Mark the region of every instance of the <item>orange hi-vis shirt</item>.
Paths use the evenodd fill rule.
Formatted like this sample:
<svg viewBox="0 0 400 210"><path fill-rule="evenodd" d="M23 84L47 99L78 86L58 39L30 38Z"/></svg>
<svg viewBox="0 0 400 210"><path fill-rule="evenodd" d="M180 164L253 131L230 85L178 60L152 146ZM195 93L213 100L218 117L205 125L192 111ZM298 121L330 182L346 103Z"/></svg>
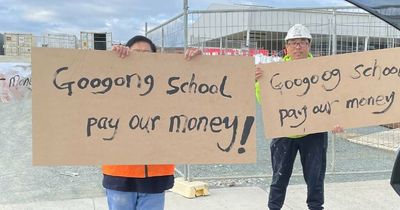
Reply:
<svg viewBox="0 0 400 210"><path fill-rule="evenodd" d="M103 174L113 176L123 177L140 178L163 176L173 175L174 173L175 166L173 165L104 165L102 166Z"/></svg>

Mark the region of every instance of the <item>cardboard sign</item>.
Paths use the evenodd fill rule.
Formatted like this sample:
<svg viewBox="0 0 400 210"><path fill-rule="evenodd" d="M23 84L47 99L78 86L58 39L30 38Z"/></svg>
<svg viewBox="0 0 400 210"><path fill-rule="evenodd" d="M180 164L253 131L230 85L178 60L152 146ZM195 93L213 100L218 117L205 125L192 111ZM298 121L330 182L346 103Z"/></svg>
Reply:
<svg viewBox="0 0 400 210"><path fill-rule="evenodd" d="M260 79L263 115L265 130L265 135L269 137L277 137L312 133L331 130L334 126L338 124L345 128L350 128L400 122L400 62L399 58L400 48L388 49L309 59L305 59L260 65L266 74Z"/></svg>
<svg viewBox="0 0 400 210"><path fill-rule="evenodd" d="M22 100L31 96L31 63L0 63L0 103L5 103L13 101L17 101Z"/></svg>
<svg viewBox="0 0 400 210"><path fill-rule="evenodd" d="M250 57L201 56L196 57L191 61L185 61L182 54L133 53L127 58L121 59L114 52L35 48L32 53L33 84L33 163L37 165L64 164L137 164L198 163L240 163L255 162L256 158L255 150L254 99L254 66Z"/></svg>

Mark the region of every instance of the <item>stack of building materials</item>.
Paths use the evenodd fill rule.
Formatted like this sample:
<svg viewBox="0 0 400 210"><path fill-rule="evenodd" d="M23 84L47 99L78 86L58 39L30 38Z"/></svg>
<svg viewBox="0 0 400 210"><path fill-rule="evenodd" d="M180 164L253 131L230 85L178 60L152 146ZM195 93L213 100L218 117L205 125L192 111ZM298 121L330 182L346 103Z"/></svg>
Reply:
<svg viewBox="0 0 400 210"><path fill-rule="evenodd" d="M111 32L80 32L81 48L82 49L101 50L111 50L112 44L112 36Z"/></svg>
<svg viewBox="0 0 400 210"><path fill-rule="evenodd" d="M2 34L0 34L0 55L4 55L4 45L3 47L4 43L4 35Z"/></svg>
<svg viewBox="0 0 400 210"><path fill-rule="evenodd" d="M4 55L9 56L30 56L31 54L31 50L32 46L35 46L35 40L32 34L30 33L4 33L3 40Z"/></svg>
<svg viewBox="0 0 400 210"><path fill-rule="evenodd" d="M57 34L47 33L42 35L42 47L57 48L63 48L76 49L77 47L77 38L75 35L69 34Z"/></svg>

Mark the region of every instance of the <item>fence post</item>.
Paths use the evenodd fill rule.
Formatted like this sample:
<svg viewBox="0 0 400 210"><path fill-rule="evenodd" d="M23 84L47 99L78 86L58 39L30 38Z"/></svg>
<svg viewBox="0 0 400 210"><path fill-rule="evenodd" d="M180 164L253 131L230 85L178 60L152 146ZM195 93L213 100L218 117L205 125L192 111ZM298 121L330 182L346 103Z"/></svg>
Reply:
<svg viewBox="0 0 400 210"><path fill-rule="evenodd" d="M183 0L183 15L184 33L184 50L185 52L188 47L188 0ZM187 181L193 181L191 180L190 171L190 165L188 164L187 163L184 167L184 180Z"/></svg>
<svg viewBox="0 0 400 210"><path fill-rule="evenodd" d="M145 37L147 37L148 33L148 26L146 21L145 23Z"/></svg>
<svg viewBox="0 0 400 210"><path fill-rule="evenodd" d="M331 55L332 51L332 27L334 26L332 26L333 24L332 23L333 19L329 19L329 26L328 41L328 48L327 55Z"/></svg>
<svg viewBox="0 0 400 210"><path fill-rule="evenodd" d="M333 9L333 29L332 46L332 55L336 55L337 53L337 27L336 23L337 25L336 18L336 9Z"/></svg>
<svg viewBox="0 0 400 210"><path fill-rule="evenodd" d="M357 34L356 41L356 52L359 52L359 37Z"/></svg>
<svg viewBox="0 0 400 210"><path fill-rule="evenodd" d="M371 17L373 16L369 15L368 18L368 34L365 38L364 45L365 43L364 50L364 51L368 51L369 41L371 30Z"/></svg>
<svg viewBox="0 0 400 210"><path fill-rule="evenodd" d="M336 55L337 53L337 30L336 23L337 25L336 18L336 9L333 9L333 22L332 39L332 55ZM335 146L336 134L333 134L332 139L332 146L331 169L333 173L335 170L335 150L336 150Z"/></svg>
<svg viewBox="0 0 400 210"><path fill-rule="evenodd" d="M165 37L164 32L164 26L161 30L161 53L164 53L164 41Z"/></svg>
<svg viewBox="0 0 400 210"><path fill-rule="evenodd" d="M222 36L218 39L220 39L219 42L220 53L221 51L222 53L223 44L223 40Z"/></svg>
<svg viewBox="0 0 400 210"><path fill-rule="evenodd" d="M335 148L336 134L332 133L332 156L331 167L331 171L334 172L335 170Z"/></svg>
<svg viewBox="0 0 400 210"><path fill-rule="evenodd" d="M183 20L184 28L184 50L186 50L188 46L188 0L183 0L183 16L184 22Z"/></svg>

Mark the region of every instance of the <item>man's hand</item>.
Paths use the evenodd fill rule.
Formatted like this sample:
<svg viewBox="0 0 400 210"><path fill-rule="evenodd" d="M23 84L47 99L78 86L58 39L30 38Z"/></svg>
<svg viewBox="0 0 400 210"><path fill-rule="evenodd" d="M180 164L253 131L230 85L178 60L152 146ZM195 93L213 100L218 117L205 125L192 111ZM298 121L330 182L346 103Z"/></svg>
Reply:
<svg viewBox="0 0 400 210"><path fill-rule="evenodd" d="M342 128L340 125L337 125L333 127L335 128L332 129L332 133L337 134L335 133L340 133L344 132L343 126Z"/></svg>
<svg viewBox="0 0 400 210"><path fill-rule="evenodd" d="M190 48L188 49L187 49L184 56L185 56L185 59L189 61L190 60L194 57L200 55L202 55L202 53L200 49L196 48Z"/></svg>
<svg viewBox="0 0 400 210"><path fill-rule="evenodd" d="M120 58L124 58L128 56L130 54L130 50L129 47L122 45L113 45L112 47L112 51L114 51Z"/></svg>

